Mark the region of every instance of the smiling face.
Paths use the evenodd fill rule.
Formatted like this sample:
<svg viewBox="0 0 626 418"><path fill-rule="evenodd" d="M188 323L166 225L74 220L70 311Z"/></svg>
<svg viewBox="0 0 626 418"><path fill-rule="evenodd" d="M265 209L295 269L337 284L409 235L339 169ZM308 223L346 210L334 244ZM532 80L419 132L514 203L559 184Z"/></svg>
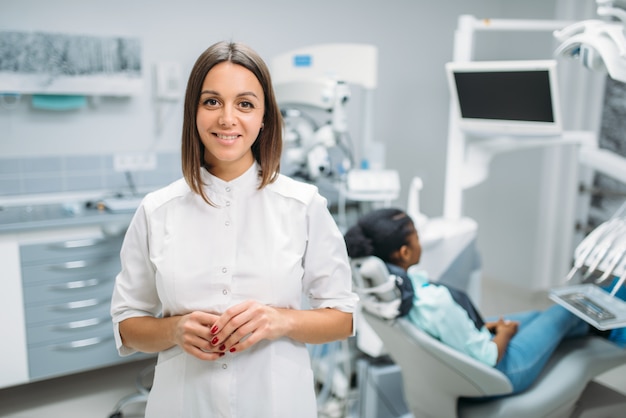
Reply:
<svg viewBox="0 0 626 418"><path fill-rule="evenodd" d="M264 108L264 93L260 83L253 73L242 66L227 61L215 65L207 74L203 82L196 117L196 126L202 142L205 147L204 160L212 174L226 181L236 178L245 172L255 161L251 148L258 136L263 124Z"/></svg>

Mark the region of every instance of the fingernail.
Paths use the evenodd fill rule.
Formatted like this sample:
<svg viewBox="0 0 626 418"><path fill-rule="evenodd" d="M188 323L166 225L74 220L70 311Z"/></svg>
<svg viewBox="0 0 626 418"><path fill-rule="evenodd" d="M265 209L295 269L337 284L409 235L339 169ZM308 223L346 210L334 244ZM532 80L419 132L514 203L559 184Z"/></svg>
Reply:
<svg viewBox="0 0 626 418"><path fill-rule="evenodd" d="M225 346L223 343L219 348L220 351L224 351L225 350Z"/></svg>
<svg viewBox="0 0 626 418"><path fill-rule="evenodd" d="M220 340L216 337L214 337L211 341L212 344L214 345L218 343L219 341Z"/></svg>
<svg viewBox="0 0 626 418"><path fill-rule="evenodd" d="M233 347L228 350L232 353L236 351L236 349L237 348Z"/></svg>
<svg viewBox="0 0 626 418"><path fill-rule="evenodd" d="M215 326L211 329L211 333L215 334L216 333L218 332L218 328L219 327Z"/></svg>

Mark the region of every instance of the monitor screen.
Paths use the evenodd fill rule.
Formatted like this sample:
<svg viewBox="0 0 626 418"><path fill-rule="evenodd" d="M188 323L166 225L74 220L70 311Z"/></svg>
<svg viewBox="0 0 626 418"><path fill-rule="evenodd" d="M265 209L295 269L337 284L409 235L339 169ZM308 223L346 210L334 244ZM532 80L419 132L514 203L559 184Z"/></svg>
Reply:
<svg viewBox="0 0 626 418"><path fill-rule="evenodd" d="M552 60L544 61L490 61L454 62L446 64L446 68L454 106L456 110L460 128L465 131L487 134L528 135L553 135L561 132L561 124L556 77L556 62Z"/></svg>

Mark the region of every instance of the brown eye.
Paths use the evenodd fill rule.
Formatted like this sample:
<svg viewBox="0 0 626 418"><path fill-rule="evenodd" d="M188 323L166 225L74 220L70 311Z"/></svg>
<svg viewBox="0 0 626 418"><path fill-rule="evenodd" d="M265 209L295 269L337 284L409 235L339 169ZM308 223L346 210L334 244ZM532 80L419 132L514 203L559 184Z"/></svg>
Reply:
<svg viewBox="0 0 626 418"><path fill-rule="evenodd" d="M216 99L210 98L203 101L202 104L206 106L215 106L219 103L218 102Z"/></svg>

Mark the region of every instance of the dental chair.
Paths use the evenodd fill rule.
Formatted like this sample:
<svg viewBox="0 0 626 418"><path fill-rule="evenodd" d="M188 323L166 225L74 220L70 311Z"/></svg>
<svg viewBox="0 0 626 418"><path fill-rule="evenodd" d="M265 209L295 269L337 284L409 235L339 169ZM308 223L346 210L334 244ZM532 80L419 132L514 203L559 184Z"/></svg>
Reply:
<svg viewBox="0 0 626 418"><path fill-rule="evenodd" d="M393 317L390 312L397 297L396 289L388 285L395 280L390 276L384 263L376 257L352 260L353 285L363 300L359 314L380 337L390 357L401 369L405 399L410 410L416 418L429 417L505 417L509 418L572 417L588 385L597 392L598 388L614 393L620 400L625 401L624 397L592 380L600 374L626 362L626 351L599 337L589 337L567 340L561 344L533 386L520 394L503 396L511 393L512 385L506 376L499 371L451 348L414 326L406 319ZM479 398L494 396L488 400Z"/></svg>

